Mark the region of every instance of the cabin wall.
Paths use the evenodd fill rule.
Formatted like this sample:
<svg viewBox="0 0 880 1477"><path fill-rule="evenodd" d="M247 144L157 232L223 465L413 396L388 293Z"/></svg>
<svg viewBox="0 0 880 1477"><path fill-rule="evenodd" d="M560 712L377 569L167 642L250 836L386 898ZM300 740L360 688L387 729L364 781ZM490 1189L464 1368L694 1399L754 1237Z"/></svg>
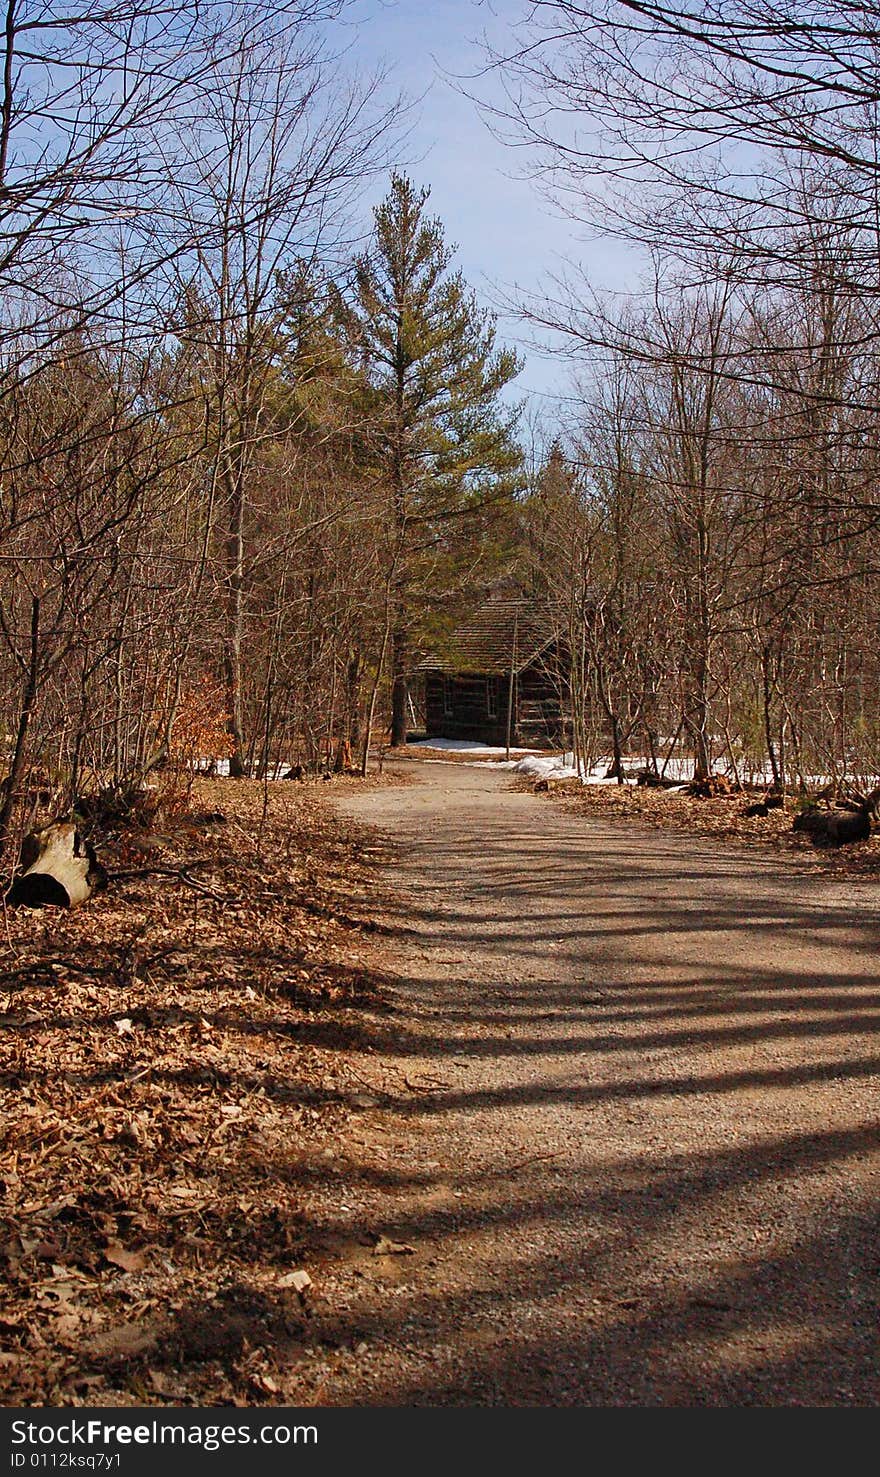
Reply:
<svg viewBox="0 0 880 1477"><path fill-rule="evenodd" d="M428 672L425 677L425 711L427 736L469 740L503 747L507 738L509 676L489 678L480 674L445 676L439 672ZM542 659L518 674L515 683L511 744L519 748L563 747L570 740L570 722L567 696L557 665Z"/></svg>
<svg viewBox="0 0 880 1477"><path fill-rule="evenodd" d="M508 690L508 678L489 678L479 675L464 675L445 678L440 673L428 673L425 680L426 727L428 736L472 740L496 746L506 743ZM488 682L492 684L494 714L490 712Z"/></svg>
<svg viewBox="0 0 880 1477"><path fill-rule="evenodd" d="M519 674L517 681L515 730L517 746L529 748L562 748L567 746L571 739L570 703L566 684L562 676L558 660L549 661L543 658Z"/></svg>

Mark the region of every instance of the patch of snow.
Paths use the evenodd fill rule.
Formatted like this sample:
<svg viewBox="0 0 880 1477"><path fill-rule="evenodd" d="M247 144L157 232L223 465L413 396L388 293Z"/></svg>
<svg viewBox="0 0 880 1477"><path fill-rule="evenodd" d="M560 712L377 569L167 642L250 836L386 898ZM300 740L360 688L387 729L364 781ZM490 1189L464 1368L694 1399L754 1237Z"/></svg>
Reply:
<svg viewBox="0 0 880 1477"><path fill-rule="evenodd" d="M548 755L544 756L530 755L521 759L512 766L513 773L536 779L549 779L560 780L578 777L578 772L573 763L568 762L573 756L565 755Z"/></svg>
<svg viewBox="0 0 880 1477"><path fill-rule="evenodd" d="M504 756L507 752L505 746L495 747L471 740L436 738L409 742L406 749L422 749L446 751L487 756ZM531 750L511 747L510 754L527 755L535 752Z"/></svg>

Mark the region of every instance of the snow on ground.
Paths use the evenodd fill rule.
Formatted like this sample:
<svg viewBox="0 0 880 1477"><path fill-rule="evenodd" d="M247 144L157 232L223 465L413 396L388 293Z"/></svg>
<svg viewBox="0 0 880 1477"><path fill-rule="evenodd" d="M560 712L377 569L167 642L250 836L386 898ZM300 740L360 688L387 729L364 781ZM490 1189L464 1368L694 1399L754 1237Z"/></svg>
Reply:
<svg viewBox="0 0 880 1477"><path fill-rule="evenodd" d="M445 751L473 758L491 768L507 769L532 779L551 778L557 780L578 778L578 773L573 754L511 747L509 760L504 746L493 747L476 741L436 737L408 742L407 748L425 754L424 762L443 762L439 756ZM674 755L663 761L661 746L661 769L665 778L683 785L693 777L693 759L688 755ZM612 762L610 755L599 757L589 769L581 762L580 781L586 785L617 784L616 780L608 778L607 772ZM769 770L762 772L759 766L745 766L741 768L740 778L750 784L772 785L773 778ZM632 781L639 769L647 766L647 759L629 755L624 761L628 780ZM228 776L229 759L212 760L215 775ZM829 782L830 776L807 776L807 783L818 787ZM270 778L279 779L288 772L287 762L275 766ZM203 758L196 767L207 771L209 759ZM718 770L732 777L727 765L717 765ZM433 752L439 755L435 760L429 757Z"/></svg>
<svg viewBox="0 0 880 1477"><path fill-rule="evenodd" d="M429 739L408 742L407 748L449 751L486 757L506 756L506 747L495 747L471 740L450 739L437 737ZM510 751L511 755L528 755L535 751L511 747Z"/></svg>
<svg viewBox="0 0 880 1477"><path fill-rule="evenodd" d="M472 740L437 738L408 742L407 749L426 751L451 751L461 755L471 755L489 768L506 769L522 776L535 779L550 778L556 780L578 778L578 771L573 754L510 747L511 758L507 760L505 747L494 747ZM584 784L604 784L617 782L607 778L607 771L611 763L610 755L599 759L589 771L581 764L580 777Z"/></svg>
<svg viewBox="0 0 880 1477"><path fill-rule="evenodd" d="M571 761L574 756L566 754L557 754L553 755L528 755L512 765L513 773L531 778L560 780L578 777L578 770Z"/></svg>

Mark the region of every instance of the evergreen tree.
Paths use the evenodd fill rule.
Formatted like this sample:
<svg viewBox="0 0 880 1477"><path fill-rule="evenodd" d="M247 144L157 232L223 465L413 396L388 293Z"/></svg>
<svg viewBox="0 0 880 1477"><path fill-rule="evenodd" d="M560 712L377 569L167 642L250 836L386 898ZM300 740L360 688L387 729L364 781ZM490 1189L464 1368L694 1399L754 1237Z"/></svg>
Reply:
<svg viewBox="0 0 880 1477"><path fill-rule="evenodd" d="M491 544L492 510L522 486L522 455L515 436L519 411L502 403L500 394L521 369L515 352L497 348L494 318L480 307L459 273L450 271L453 250L445 243L442 223L424 214L430 191L417 189L405 176L393 174L389 196L375 211L375 231L370 250L357 260L351 292L338 305L349 342L369 377L379 460L392 532L393 628L391 634L392 690L392 742L405 741L408 673L424 615L456 586Z"/></svg>

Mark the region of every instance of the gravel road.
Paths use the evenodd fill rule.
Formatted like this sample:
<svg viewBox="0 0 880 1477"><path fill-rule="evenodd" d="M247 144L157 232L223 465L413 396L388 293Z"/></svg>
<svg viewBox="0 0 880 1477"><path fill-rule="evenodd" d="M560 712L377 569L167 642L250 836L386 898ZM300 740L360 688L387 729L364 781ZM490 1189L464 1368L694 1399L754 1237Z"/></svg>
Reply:
<svg viewBox="0 0 880 1477"><path fill-rule="evenodd" d="M566 814L545 798L512 790L505 773L483 767L410 763L416 783L344 799L343 812L393 840L386 878L395 902L376 955L400 975L390 1012L362 1018L351 1059L364 1085L349 1132L324 1165L333 1187L314 1217L315 1343L302 1373L302 1396L330 1405L874 1405L880 1397L880 1135L880 891L875 884L830 882L797 863L689 837ZM374 1249L380 1234L410 1251Z"/></svg>

